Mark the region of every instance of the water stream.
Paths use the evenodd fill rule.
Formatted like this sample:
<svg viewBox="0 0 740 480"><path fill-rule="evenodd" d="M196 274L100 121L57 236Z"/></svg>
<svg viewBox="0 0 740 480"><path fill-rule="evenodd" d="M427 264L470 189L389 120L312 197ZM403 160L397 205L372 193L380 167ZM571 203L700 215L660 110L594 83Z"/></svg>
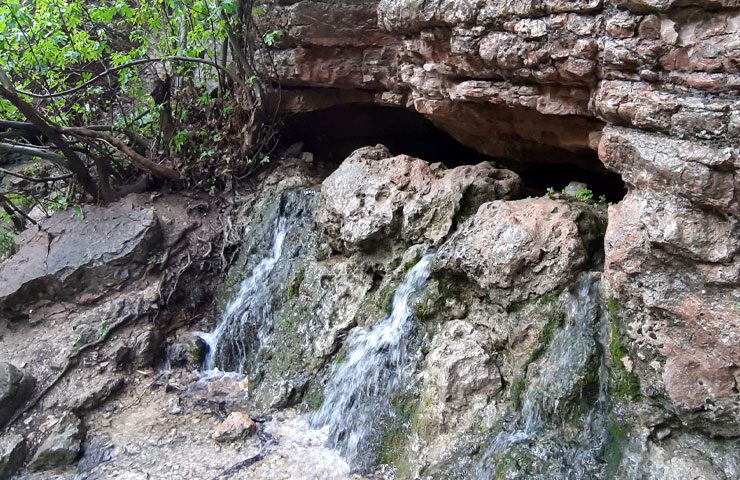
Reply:
<svg viewBox="0 0 740 480"><path fill-rule="evenodd" d="M356 331L347 340L346 357L336 365L326 388L323 406L310 417L311 426L327 430L329 445L339 450L354 469L363 470L371 466L375 459L375 453L384 420L395 415L391 399L409 385L419 355L411 347L415 325L413 316L412 302L415 296L421 292L429 275L429 266L432 255L426 255L410 270L394 294L391 313L385 318L370 328Z"/></svg>
<svg viewBox="0 0 740 480"><path fill-rule="evenodd" d="M244 373L246 359L251 352L263 348L268 341L273 329L272 306L272 292L264 287L266 278L270 275L281 256L287 230L287 220L281 216L276 222L273 235L272 247L268 255L259 262L249 277L242 282L239 292L228 306L216 328L212 332L198 334L208 344L208 351L203 364L203 371L214 371L217 367L217 359L228 349L239 360L234 371ZM256 343L243 335L244 330L248 328L256 332Z"/></svg>
<svg viewBox="0 0 740 480"><path fill-rule="evenodd" d="M476 469L475 479L488 479L492 477L496 466L500 465L506 455L519 444L530 442L532 453L546 462L549 466L546 478L588 478L590 469L595 468L595 458L606 436L608 374L605 359L607 331L605 316L600 314L599 280L588 274L581 282L578 292L567 302L566 325L557 333L542 360L536 376L530 380L531 384L525 394L521 409L511 427L497 434L482 457ZM586 377L593 366L594 356L599 354L598 392L592 404L587 405L575 422L579 427L576 432L564 425L573 405L585 401L582 391Z"/></svg>
<svg viewBox="0 0 740 480"><path fill-rule="evenodd" d="M243 280L237 293L227 306L214 330L210 332L195 332L207 345L207 352L200 372L206 376L226 372L245 374L253 374L258 362L257 358L270 344L275 326L274 315L282 305L286 295L287 285L305 254L311 241L312 215L315 193L309 190L297 190L283 193L278 200L266 209L266 214L250 229L245 250L252 253L248 260L255 262L248 276Z"/></svg>

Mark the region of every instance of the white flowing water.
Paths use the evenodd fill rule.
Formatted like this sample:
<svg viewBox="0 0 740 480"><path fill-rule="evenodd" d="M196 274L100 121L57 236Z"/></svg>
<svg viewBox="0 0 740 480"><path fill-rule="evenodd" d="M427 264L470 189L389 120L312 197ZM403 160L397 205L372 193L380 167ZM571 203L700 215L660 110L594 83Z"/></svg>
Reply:
<svg viewBox="0 0 740 480"><path fill-rule="evenodd" d="M312 426L327 430L329 445L339 450L354 469L364 470L370 467L375 459L374 451L377 446L383 421L394 415L391 399L410 384L418 356L417 352L410 351L415 327L412 308L412 300L423 288L428 278L431 255L426 255L410 270L394 294L391 314L372 327L354 332L347 341L345 358L335 367L325 391L324 401L321 408L310 416Z"/></svg>
<svg viewBox="0 0 740 480"><path fill-rule="evenodd" d="M271 248L267 256L260 261L253 269L250 276L243 281L236 297L230 302L215 329L209 333L197 333L207 344L208 350L201 370L206 374L219 372L219 359L225 351L229 352L229 357L237 360L233 371L240 374L244 373L247 359L254 356L268 343L273 331L274 323L272 308L272 300L273 292L265 287L266 281L281 257L289 223L283 215L275 221ZM254 335L246 336L244 331L253 331Z"/></svg>
<svg viewBox="0 0 740 480"><path fill-rule="evenodd" d="M503 458L511 448L520 443L535 440L552 427L556 428L563 416L566 402L571 401L586 373L591 359L596 352L597 339L601 346L601 355L598 373L599 381L598 397L582 417L582 426L575 439L571 439L572 444L566 448L558 447L548 455L547 462L552 464L562 474L552 478L578 478L584 465L590 464L603 439L606 418L608 375L604 357L606 334L605 317L599 315L599 281L589 274L581 282L578 293L567 302L566 326L557 333L543 358L536 376L524 396L522 407L512 428L503 431L497 435L483 456L476 470L475 479L491 478L495 463Z"/></svg>

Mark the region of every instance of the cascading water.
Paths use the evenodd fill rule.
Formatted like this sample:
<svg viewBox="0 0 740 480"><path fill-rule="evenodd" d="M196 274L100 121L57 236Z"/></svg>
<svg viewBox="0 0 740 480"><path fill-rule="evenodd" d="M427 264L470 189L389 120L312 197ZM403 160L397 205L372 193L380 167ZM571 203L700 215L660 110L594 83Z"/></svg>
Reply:
<svg viewBox="0 0 740 480"><path fill-rule="evenodd" d="M595 459L605 439L607 428L607 398L608 376L605 359L607 329L605 325L606 317L600 314L599 281L592 275L587 275L583 280L576 295L568 301L566 315L567 325L557 333L541 362L541 367L524 397L522 408L511 429L502 431L495 437L476 468L475 479L490 479L507 454L519 444L526 442L534 442L529 449L533 455L542 459L548 470L541 478L588 478L597 467ZM568 402L583 401L582 389L595 355L600 351L598 371L598 395L575 423L581 427L575 432L563 433ZM553 430L559 434L552 435Z"/></svg>
<svg viewBox="0 0 740 480"><path fill-rule="evenodd" d="M312 225L311 219L314 193L308 190L284 192L259 226L251 235L264 238L254 242L250 250L266 252L259 262L253 267L250 274L241 284L239 291L226 308L216 328L210 333L196 332L206 343L208 348L202 367L202 372L211 373L225 371L243 374L253 371L256 357L269 345L275 326L274 313L280 306L285 296L286 286L293 273L296 261L300 261L311 234L306 232Z"/></svg>
<svg viewBox="0 0 740 480"><path fill-rule="evenodd" d="M354 469L362 470L372 466L383 420L394 415L391 399L409 384L418 358L417 352L410 351L414 328L412 300L422 289L429 275L430 255L425 255L409 272L394 294L391 314L371 328L353 333L347 341L345 359L335 367L325 391L325 397L321 409L311 415L310 422L315 428L322 427L327 430L329 444L340 451Z"/></svg>
<svg viewBox="0 0 740 480"><path fill-rule="evenodd" d="M203 366L204 370L211 371L217 368L216 359L228 349L239 361L234 371L243 374L248 353L262 349L268 341L273 329L271 298L271 292L264 287L266 278L270 275L281 256L287 230L287 223L285 217L280 217L277 221L274 229L272 247L269 255L261 260L248 278L244 280L236 297L231 301L214 331L207 334L201 334L201 338L208 344L208 350ZM246 329L257 332L254 339L246 338L243 334Z"/></svg>

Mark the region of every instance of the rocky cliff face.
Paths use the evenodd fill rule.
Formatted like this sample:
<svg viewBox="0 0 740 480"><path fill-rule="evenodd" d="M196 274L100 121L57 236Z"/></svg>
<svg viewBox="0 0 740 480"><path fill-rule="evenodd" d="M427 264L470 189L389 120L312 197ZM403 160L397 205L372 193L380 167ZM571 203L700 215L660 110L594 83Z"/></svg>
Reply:
<svg viewBox="0 0 740 480"><path fill-rule="evenodd" d="M274 48L262 50L263 58L272 57L276 79L292 87L287 94L287 111L303 111L356 102L398 106L417 111L463 143L485 154L530 163L555 162L609 169L621 175L630 190L626 198L609 209L605 267L606 291L622 309L621 339L629 354L623 361L641 380L643 394L668 410L678 423L698 428L713 435L737 437L740 427L740 275L738 209L740 114L740 12L736 1L562 0L487 1L483 0L382 0L378 2L304 0L281 2L260 19L264 28L279 28L286 34Z"/></svg>

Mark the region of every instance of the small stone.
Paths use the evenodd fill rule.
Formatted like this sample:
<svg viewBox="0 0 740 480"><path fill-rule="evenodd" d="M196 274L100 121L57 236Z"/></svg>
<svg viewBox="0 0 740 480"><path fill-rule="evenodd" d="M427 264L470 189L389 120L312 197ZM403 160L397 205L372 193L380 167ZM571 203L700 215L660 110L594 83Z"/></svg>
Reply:
<svg viewBox="0 0 740 480"><path fill-rule="evenodd" d="M60 421L45 440L41 444L37 450L29 466L30 470L42 470L54 468L71 464L78 458L85 435L85 428L80 418L72 413L67 413Z"/></svg>
<svg viewBox="0 0 740 480"><path fill-rule="evenodd" d="M670 436L672 432L671 428L666 427L665 428L661 428L659 429L655 432L655 436L657 440L663 440Z"/></svg>
<svg viewBox="0 0 740 480"><path fill-rule="evenodd" d="M565 195L571 197L577 197L577 192L588 189L587 184L580 182L572 181L565 187L564 192Z"/></svg>
<svg viewBox="0 0 740 480"><path fill-rule="evenodd" d="M207 345L200 337L190 334L186 334L176 339L174 343L167 349L167 356L172 367L184 367L192 369L199 368L207 352Z"/></svg>
<svg viewBox="0 0 740 480"><path fill-rule="evenodd" d="M233 412L217 427L211 433L211 438L218 442L230 442L239 440L247 437L256 432L256 425L249 415L241 412Z"/></svg>
<svg viewBox="0 0 740 480"><path fill-rule="evenodd" d="M8 478L16 472L22 465L25 460L27 453L27 447L25 439L21 435L15 434L10 434L0 437L0 478Z"/></svg>

